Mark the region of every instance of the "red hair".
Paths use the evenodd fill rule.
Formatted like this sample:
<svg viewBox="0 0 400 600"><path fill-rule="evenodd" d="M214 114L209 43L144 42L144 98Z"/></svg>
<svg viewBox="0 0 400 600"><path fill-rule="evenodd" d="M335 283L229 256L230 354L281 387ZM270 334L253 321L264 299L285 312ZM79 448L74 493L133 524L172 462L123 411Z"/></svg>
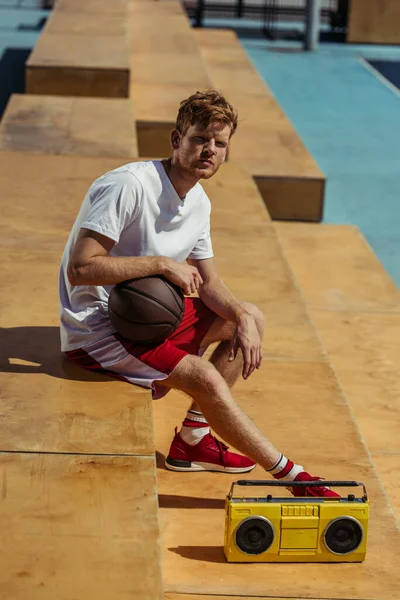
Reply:
<svg viewBox="0 0 400 600"><path fill-rule="evenodd" d="M221 122L230 126L232 136L236 130L238 121L237 112L221 93L214 89L211 89L204 92L197 92L181 102L178 113L175 127L183 136L191 125L199 124L202 129L206 129L212 122Z"/></svg>

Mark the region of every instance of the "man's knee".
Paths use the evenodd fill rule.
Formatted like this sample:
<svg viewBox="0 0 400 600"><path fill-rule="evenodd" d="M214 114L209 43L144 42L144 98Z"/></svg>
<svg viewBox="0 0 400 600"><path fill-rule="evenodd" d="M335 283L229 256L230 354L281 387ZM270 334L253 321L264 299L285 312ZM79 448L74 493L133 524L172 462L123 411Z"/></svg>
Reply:
<svg viewBox="0 0 400 600"><path fill-rule="evenodd" d="M252 315L256 323L256 325L260 335L264 333L265 322L265 318L262 312L256 305L246 302L241 302L242 306Z"/></svg>
<svg viewBox="0 0 400 600"><path fill-rule="evenodd" d="M224 380L213 364L208 361L202 360L199 356L187 355L182 359L174 369L168 378L162 381L162 384L172 388L179 389L191 395L198 393L203 394L208 394L213 395L219 392L225 384Z"/></svg>

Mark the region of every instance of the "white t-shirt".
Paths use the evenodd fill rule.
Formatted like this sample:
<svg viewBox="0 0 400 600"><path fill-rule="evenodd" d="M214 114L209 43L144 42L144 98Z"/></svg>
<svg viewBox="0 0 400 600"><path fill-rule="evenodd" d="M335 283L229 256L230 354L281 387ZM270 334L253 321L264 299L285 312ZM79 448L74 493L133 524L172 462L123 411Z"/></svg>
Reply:
<svg viewBox="0 0 400 600"><path fill-rule="evenodd" d="M93 183L86 195L65 247L60 269L59 282L61 332L61 351L72 350L90 345L115 332L108 316L108 297L112 286L73 286L68 281L67 268L72 250L81 228L86 228L104 235L116 242L110 253L111 256L165 256L183 263L187 258L200 259L212 258L213 254L210 236L210 201L199 182L187 194L184 201L180 199L168 177L161 162L156 160L128 164L107 173Z"/></svg>

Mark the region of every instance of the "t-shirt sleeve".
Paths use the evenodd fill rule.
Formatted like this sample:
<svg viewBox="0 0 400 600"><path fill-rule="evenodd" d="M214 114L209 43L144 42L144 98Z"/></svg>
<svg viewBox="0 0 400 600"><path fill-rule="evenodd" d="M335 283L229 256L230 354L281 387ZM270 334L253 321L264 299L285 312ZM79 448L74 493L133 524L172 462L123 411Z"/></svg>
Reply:
<svg viewBox="0 0 400 600"><path fill-rule="evenodd" d="M208 220L207 224L202 233L195 246L190 253L188 258L193 259L205 259L214 257L213 251L210 232L210 220Z"/></svg>
<svg viewBox="0 0 400 600"><path fill-rule="evenodd" d="M122 231L136 218L139 213L141 193L141 185L139 181L133 174L119 173L110 173L105 176L99 181L94 183L89 193L90 207L81 225L82 228L86 228L97 232L117 242L118 242Z"/></svg>

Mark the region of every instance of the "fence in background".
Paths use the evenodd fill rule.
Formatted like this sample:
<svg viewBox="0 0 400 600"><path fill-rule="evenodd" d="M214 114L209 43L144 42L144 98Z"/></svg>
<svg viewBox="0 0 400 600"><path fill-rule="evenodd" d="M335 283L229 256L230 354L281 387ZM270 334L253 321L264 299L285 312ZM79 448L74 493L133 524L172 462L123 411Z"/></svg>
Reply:
<svg viewBox="0 0 400 600"><path fill-rule="evenodd" d="M279 30L283 27L288 27L293 22L295 26L306 22L307 0L183 0L187 11L195 26L202 26L205 17L248 19L259 20L266 35L272 38L279 37ZM349 0L320 0L320 23L334 31L344 33L347 25L347 16Z"/></svg>

